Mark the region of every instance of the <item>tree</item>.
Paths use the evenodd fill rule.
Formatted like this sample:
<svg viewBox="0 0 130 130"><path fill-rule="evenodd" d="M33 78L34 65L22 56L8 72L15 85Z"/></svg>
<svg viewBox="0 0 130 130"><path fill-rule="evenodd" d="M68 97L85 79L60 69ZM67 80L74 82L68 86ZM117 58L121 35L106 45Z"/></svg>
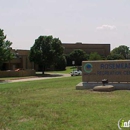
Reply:
<svg viewBox="0 0 130 130"><path fill-rule="evenodd" d="M49 66L53 64L55 65L57 60L57 56L58 57L63 55L63 49L61 41L57 38L53 38L52 36L39 36L37 40L36 38L34 45L31 47L30 51L30 55L29 57L30 61L31 61L41 66L42 66L43 75L45 70L46 67L51 67Z"/></svg>
<svg viewBox="0 0 130 130"><path fill-rule="evenodd" d="M6 62L12 59L13 57L13 55L11 51L11 47L10 47L12 44L13 43L7 40L6 39L6 35L5 37L4 32L1 28L0 31L0 70L4 62Z"/></svg>
<svg viewBox="0 0 130 130"><path fill-rule="evenodd" d="M58 70L65 70L67 62L66 63L66 59L65 56L61 55L62 56L58 56L57 59L55 66L55 69Z"/></svg>
<svg viewBox="0 0 130 130"><path fill-rule="evenodd" d="M124 59L124 56L120 54L111 54L107 56L107 60L119 60Z"/></svg>
<svg viewBox="0 0 130 130"><path fill-rule="evenodd" d="M71 60L71 61L75 61L75 65L76 65L80 66L81 65L83 60L87 60L88 56L86 53L87 52L85 52L81 49L76 49L72 51L69 56Z"/></svg>
<svg viewBox="0 0 130 130"><path fill-rule="evenodd" d="M96 52L92 53L90 53L89 58L89 60L102 60L102 57Z"/></svg>
<svg viewBox="0 0 130 130"><path fill-rule="evenodd" d="M126 60L129 53L129 47L125 46L126 45L121 45L121 46L114 48L111 52L111 54L118 54L122 55Z"/></svg>
<svg viewBox="0 0 130 130"><path fill-rule="evenodd" d="M64 54L66 59L66 62L67 66L71 66L72 65L72 61L70 57L70 54Z"/></svg>

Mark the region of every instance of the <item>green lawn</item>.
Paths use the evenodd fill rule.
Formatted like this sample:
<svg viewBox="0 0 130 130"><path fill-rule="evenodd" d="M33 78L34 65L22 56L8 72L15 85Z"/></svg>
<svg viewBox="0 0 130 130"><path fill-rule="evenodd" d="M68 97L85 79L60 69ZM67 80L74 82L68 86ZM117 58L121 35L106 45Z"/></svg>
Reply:
<svg viewBox="0 0 130 130"><path fill-rule="evenodd" d="M48 72L55 73L59 73L70 74L71 71L76 70L77 70L77 67L73 66L68 66L67 65L66 70L60 71L45 71Z"/></svg>
<svg viewBox="0 0 130 130"><path fill-rule="evenodd" d="M81 76L77 76L73 77L55 79L41 80L37 81L14 83L0 84L0 130L118 130L117 125L118 119L122 118L126 120L130 120L130 91L126 91L100 92L95 92L88 90L75 90L75 85L81 82Z"/></svg>

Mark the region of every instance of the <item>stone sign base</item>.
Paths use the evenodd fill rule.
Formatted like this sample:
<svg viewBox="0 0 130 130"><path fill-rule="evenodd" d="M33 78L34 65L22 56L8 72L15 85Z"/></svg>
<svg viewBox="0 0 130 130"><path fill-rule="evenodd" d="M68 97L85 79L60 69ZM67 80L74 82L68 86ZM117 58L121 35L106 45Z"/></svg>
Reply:
<svg viewBox="0 0 130 130"><path fill-rule="evenodd" d="M95 82L80 82L80 83L76 85L76 90L80 90L89 89L94 89L95 86L102 86L102 83L97 82L99 83ZM130 82L125 83L123 82L120 83L116 82L118 83L110 82L112 83L108 83L106 86L106 87L110 85L110 86L114 86L114 90L130 90ZM105 87L104 85L103 87Z"/></svg>

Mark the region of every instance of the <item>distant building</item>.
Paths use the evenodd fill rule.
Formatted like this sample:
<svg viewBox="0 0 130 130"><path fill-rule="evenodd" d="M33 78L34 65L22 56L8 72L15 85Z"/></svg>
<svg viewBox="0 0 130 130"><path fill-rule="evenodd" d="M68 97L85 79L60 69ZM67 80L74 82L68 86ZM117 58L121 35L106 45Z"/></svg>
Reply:
<svg viewBox="0 0 130 130"><path fill-rule="evenodd" d="M84 50L87 54L90 54L92 52L96 52L102 56L106 56L105 57L110 54L110 44L90 44L86 43L88 44L84 43L78 43L80 42L76 43L63 43L63 46L65 50L64 51L65 54L69 54L70 53L75 49L80 49Z"/></svg>
<svg viewBox="0 0 130 130"><path fill-rule="evenodd" d="M34 63L29 61L29 50L18 50L12 49L13 55L14 53L14 58L13 59L9 61L4 63L2 69L3 70L14 70L19 68L20 69L34 69Z"/></svg>
<svg viewBox="0 0 130 130"><path fill-rule="evenodd" d="M30 62L29 57L29 50L21 50L17 49L19 50L12 49L13 54L14 52L14 56L13 60L9 61L4 63L3 66L2 70L14 70L19 68L22 69L34 69L38 70L39 67L32 62ZM87 54L90 54L92 52L96 52L100 54L101 56L105 56L105 57L110 54L110 44L88 44L82 43L84 44L80 43L63 43L64 51L65 54L69 54L71 52L75 49L80 49L84 50Z"/></svg>

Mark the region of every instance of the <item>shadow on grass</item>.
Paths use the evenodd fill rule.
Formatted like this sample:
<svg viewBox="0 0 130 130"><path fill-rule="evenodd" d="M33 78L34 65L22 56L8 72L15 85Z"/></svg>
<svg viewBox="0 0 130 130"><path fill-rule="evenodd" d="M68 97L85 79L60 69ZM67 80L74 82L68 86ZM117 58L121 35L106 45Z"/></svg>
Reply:
<svg viewBox="0 0 130 130"><path fill-rule="evenodd" d="M77 67L73 66L71 67L69 68L71 69L77 69Z"/></svg>
<svg viewBox="0 0 130 130"><path fill-rule="evenodd" d="M7 83L7 81L5 80L0 80L0 84Z"/></svg>
<svg viewBox="0 0 130 130"><path fill-rule="evenodd" d="M37 77L57 77L64 76L62 74L36 74Z"/></svg>
<svg viewBox="0 0 130 130"><path fill-rule="evenodd" d="M0 80L0 83L5 82L5 80Z"/></svg>

